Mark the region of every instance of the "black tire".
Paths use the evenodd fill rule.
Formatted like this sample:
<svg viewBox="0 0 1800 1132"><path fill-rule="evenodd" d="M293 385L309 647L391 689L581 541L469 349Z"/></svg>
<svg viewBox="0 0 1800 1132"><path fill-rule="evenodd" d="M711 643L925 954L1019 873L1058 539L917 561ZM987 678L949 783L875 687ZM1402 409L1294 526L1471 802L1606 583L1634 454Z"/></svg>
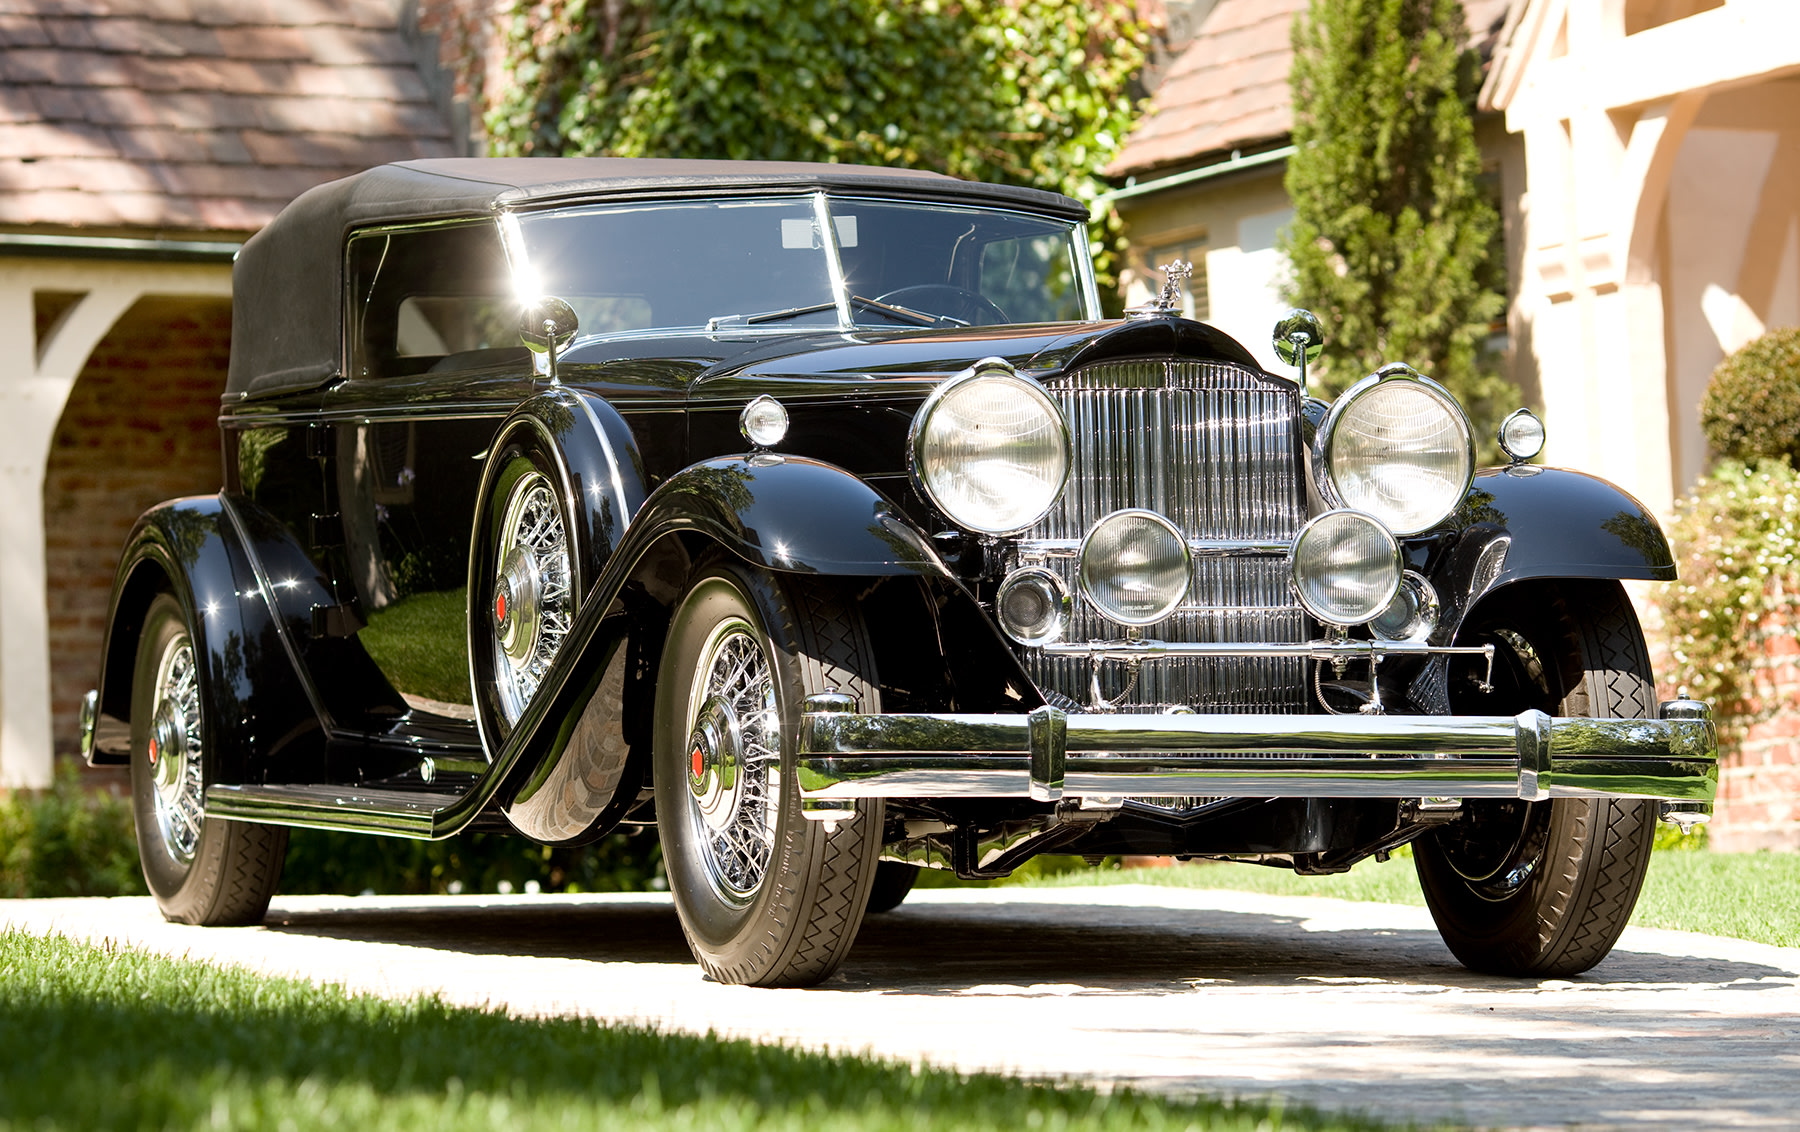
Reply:
<svg viewBox="0 0 1800 1132"><path fill-rule="evenodd" d="M261 923L280 877L288 841L287 828L230 821L203 816L206 752L214 734L189 622L173 595L161 594L150 604L136 653L131 710L131 777L136 834L144 877L166 920L199 925L239 925Z"/></svg>
<svg viewBox="0 0 1800 1132"><path fill-rule="evenodd" d="M802 816L793 770L803 697L832 688L856 697L865 712L881 709L867 633L855 607L818 582L725 565L701 571L675 610L661 662L656 699L654 778L658 826L670 887L690 949L706 973L722 983L768 986L811 986L835 972L853 943L867 903L881 845L882 807L878 801L863 803L855 817L831 826ZM778 767L775 793L768 795L768 770Z"/></svg>
<svg viewBox="0 0 1800 1132"><path fill-rule="evenodd" d="M906 898L914 886L920 872L920 866L892 861L880 861L877 868L867 906L867 914L878 914L888 912L898 907Z"/></svg>
<svg viewBox="0 0 1800 1132"><path fill-rule="evenodd" d="M1512 976L1564 977L1588 970L1607 956L1631 916L1649 863L1657 816L1655 801L1559 798L1541 802L1505 801L1469 802L1464 817L1415 841L1415 863L1427 903L1446 943L1462 964L1475 971ZM1573 586L1549 604L1544 630L1509 659L1531 681L1561 698L1543 708L1565 716L1654 718L1657 707L1645 643L1633 608L1617 583Z"/></svg>

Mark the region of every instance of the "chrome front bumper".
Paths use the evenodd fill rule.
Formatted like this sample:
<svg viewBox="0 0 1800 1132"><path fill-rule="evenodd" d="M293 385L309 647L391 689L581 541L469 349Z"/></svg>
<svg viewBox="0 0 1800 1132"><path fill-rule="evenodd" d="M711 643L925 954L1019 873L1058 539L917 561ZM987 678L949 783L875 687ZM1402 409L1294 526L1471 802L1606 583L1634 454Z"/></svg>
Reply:
<svg viewBox="0 0 1800 1132"><path fill-rule="evenodd" d="M1711 803L1717 780L1717 737L1708 705L1685 698L1662 703L1657 719L1561 718L1530 709L1517 717L1073 714L1043 706L1027 714L862 715L850 697L830 694L808 698L796 773L804 810L819 821L841 819L862 798L948 798L1115 799L1132 796L1404 798L1469 798L1632 797L1696 804Z"/></svg>

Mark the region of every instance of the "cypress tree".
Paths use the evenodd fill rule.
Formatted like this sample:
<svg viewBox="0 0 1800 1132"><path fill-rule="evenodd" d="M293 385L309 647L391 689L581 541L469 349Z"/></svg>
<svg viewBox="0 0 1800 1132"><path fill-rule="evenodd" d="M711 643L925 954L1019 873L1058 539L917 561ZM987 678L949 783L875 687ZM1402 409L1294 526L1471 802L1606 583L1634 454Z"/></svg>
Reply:
<svg viewBox="0 0 1800 1132"><path fill-rule="evenodd" d="M1469 410L1480 443L1490 450L1497 420L1517 404L1517 389L1498 375L1478 347L1504 306L1498 215L1480 179L1481 159L1474 140L1471 112L1479 80L1479 61L1469 49L1461 0L1312 0L1293 26L1294 61L1291 73L1296 153L1288 161L1286 184L1296 215L1282 241L1293 272L1284 297L1319 314L1331 340L1321 374L1323 389L1335 393L1388 361L1405 361L1447 387Z"/></svg>

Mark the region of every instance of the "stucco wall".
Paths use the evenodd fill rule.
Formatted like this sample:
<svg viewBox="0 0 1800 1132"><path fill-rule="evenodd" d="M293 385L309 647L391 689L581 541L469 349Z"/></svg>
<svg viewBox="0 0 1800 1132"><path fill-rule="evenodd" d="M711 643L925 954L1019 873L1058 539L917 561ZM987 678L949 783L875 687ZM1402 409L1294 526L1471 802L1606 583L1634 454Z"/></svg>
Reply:
<svg viewBox="0 0 1800 1132"><path fill-rule="evenodd" d="M1202 245L1208 309L1205 320L1239 340L1263 365L1278 373L1291 372L1274 357L1269 334L1285 306L1279 293L1286 262L1274 246L1278 231L1293 218L1279 166L1272 171L1251 173L1120 202L1120 212L1127 225L1132 248L1131 267L1125 278L1127 305L1137 305L1155 296L1162 282L1154 261L1160 248ZM1195 268L1198 275L1203 261L1196 260Z"/></svg>

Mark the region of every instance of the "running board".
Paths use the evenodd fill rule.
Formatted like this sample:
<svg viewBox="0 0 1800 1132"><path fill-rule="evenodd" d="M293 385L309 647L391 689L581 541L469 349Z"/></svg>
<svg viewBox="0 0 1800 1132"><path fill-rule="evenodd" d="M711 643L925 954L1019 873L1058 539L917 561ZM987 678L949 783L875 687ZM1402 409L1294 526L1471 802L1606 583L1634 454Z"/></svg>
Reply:
<svg viewBox="0 0 1800 1132"><path fill-rule="evenodd" d="M423 839L438 839L456 831L458 824L444 819L464 795L457 793L434 793L389 789L347 787L329 784L281 784L277 785L215 785L207 789L205 808L207 816L241 821L320 829L384 834Z"/></svg>

